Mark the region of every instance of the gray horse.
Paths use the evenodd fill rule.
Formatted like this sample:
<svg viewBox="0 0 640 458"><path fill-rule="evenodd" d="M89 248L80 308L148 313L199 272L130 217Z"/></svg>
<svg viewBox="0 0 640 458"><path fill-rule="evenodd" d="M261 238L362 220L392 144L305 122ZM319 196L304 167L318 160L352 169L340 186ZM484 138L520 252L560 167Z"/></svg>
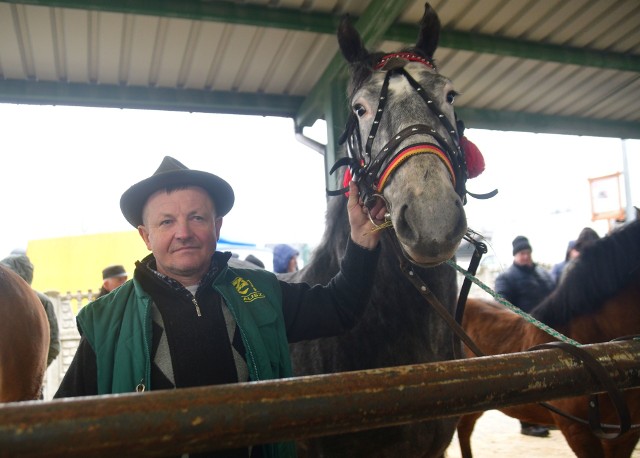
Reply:
<svg viewBox="0 0 640 458"><path fill-rule="evenodd" d="M426 5L416 46L393 54L369 53L365 48L357 31L346 19L341 22L338 35L341 52L349 63L351 74L349 91L350 115L344 138L348 153L342 163L350 165L364 199L385 198L393 226L383 238L381 255L371 300L364 315L354 329L342 336L298 343L291 346L295 375L321 374L422 363L454 359L452 333L399 270L398 253L412 261L417 275L425 282L442 304L453 314L457 297L456 272L443 262L453 257L467 228L463 207L466 191L467 170L453 106L456 93L450 81L438 73L432 58L438 42L440 23L435 11ZM299 444L300 456L397 457L439 457L443 455L454 434L457 418L448 418L312 440ZM309 264L287 280L326 284L338 271L340 259L349 236L346 199L342 196L333 198L328 207L325 233Z"/></svg>

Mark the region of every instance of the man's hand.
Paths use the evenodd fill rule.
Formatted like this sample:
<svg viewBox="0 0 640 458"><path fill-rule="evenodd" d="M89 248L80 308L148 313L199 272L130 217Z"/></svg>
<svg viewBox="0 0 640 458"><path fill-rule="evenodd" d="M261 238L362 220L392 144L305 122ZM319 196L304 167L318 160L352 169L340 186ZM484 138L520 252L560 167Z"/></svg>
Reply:
<svg viewBox="0 0 640 458"><path fill-rule="evenodd" d="M377 199L376 203L370 211L364 206L362 201L359 197L359 191L355 181L350 181L349 186L348 213L351 230L351 238L357 244L368 249L374 249L377 245L381 236L381 231L374 231L375 227L369 218L369 213L376 224L380 224L384 223L384 216L387 211L385 204L381 199Z"/></svg>

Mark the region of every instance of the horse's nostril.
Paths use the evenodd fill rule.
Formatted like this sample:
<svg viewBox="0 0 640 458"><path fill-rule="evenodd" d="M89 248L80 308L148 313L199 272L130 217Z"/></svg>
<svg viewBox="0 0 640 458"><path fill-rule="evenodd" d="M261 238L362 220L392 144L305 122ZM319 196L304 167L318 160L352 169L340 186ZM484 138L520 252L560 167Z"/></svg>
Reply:
<svg viewBox="0 0 640 458"><path fill-rule="evenodd" d="M394 224L395 230L399 234L404 238L413 240L417 235L415 231L411 225L409 219L409 204L405 204L401 206L399 211L397 220Z"/></svg>

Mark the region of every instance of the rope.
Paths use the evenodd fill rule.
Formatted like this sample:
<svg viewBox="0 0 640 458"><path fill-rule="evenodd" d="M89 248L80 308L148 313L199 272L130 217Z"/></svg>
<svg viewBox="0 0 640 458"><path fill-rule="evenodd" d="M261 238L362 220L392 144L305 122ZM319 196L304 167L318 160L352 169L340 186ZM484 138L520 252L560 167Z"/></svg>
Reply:
<svg viewBox="0 0 640 458"><path fill-rule="evenodd" d="M561 341L574 346L581 346L582 344L560 333L552 328L541 322L519 308L509 302L477 278L469 273L450 259L445 262L452 267L494 298L498 302L523 318L528 322L555 338Z"/></svg>

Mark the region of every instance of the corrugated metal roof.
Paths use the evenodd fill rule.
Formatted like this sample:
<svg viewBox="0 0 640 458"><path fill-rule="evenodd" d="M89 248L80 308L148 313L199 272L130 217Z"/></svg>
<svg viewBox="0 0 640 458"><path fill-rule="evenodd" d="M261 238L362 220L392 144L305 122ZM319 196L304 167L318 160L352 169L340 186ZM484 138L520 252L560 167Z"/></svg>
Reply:
<svg viewBox="0 0 640 458"><path fill-rule="evenodd" d="M318 101L327 98L326 87L341 70L335 63L338 50L334 29L344 12L361 19L356 23L377 49L392 50L412 42L425 6L421 0L382 0L144 1L77 0L0 2L0 102L110 106L291 116L304 126L325 114ZM632 0L432 0L444 28L436 57L442 73L450 77L463 95L456 99L457 108L469 127L570 133L640 138L640 2Z"/></svg>

